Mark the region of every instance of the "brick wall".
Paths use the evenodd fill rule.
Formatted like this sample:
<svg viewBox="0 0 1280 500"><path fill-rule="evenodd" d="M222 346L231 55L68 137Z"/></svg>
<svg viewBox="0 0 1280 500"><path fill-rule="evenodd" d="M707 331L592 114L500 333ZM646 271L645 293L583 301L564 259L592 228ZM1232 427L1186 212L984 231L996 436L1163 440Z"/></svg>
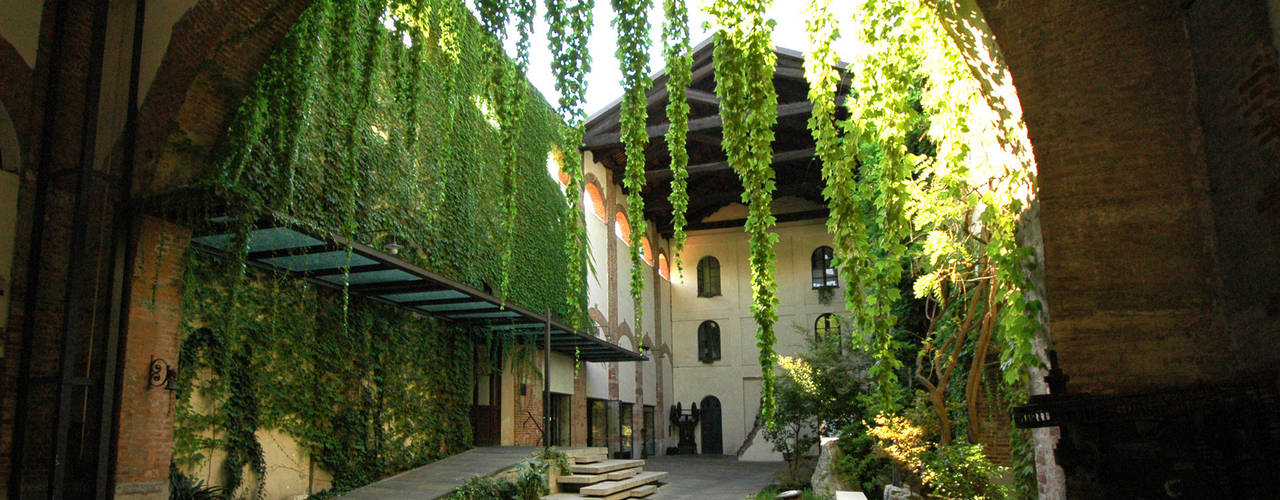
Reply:
<svg viewBox="0 0 1280 500"><path fill-rule="evenodd" d="M1259 208L1266 205L1267 188L1280 182L1280 73L1272 31L1266 20L1269 13L1265 2L1238 0L1195 2L1187 12L1187 29L1195 71L1199 117L1204 136L1204 150L1212 204L1221 294L1222 314L1230 340L1231 370L1239 375L1272 369L1280 359L1280 349L1272 348L1280 331L1280 311L1269 307L1280 302L1280 227Z"/></svg>
<svg viewBox="0 0 1280 500"><path fill-rule="evenodd" d="M140 225L136 264L131 274L132 283L128 314L129 335L124 347L120 393L118 445L116 452L116 498L167 498L167 484L172 447L174 393L161 388L151 388L148 383L149 367L152 357L164 359L178 370L178 348L181 325L181 285L190 233L188 229L147 216Z"/></svg>
<svg viewBox="0 0 1280 500"><path fill-rule="evenodd" d="M979 1L1003 51L1018 91L1040 173L1041 222L1044 235L1046 282L1054 346L1075 391L1117 392L1219 379L1226 374L1228 354L1216 303L1214 233L1189 46L1186 40L1182 8L1161 0L1100 2L1076 1L1033 3Z"/></svg>
<svg viewBox="0 0 1280 500"><path fill-rule="evenodd" d="M515 403L515 446L531 446L540 445L542 436L540 429L543 424L543 385L541 379L531 375L528 380L522 381L517 377L510 377L514 384L511 388ZM539 350L536 356L537 373L543 373L543 356ZM522 385L524 390L522 395Z"/></svg>

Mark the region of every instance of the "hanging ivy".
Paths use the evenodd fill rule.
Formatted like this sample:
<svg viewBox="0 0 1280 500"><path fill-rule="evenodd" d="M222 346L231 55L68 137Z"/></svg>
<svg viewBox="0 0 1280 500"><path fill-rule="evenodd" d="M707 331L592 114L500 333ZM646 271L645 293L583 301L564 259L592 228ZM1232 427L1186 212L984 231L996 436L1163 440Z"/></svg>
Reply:
<svg viewBox="0 0 1280 500"><path fill-rule="evenodd" d="M569 306L575 313L571 319L571 325L577 328L587 324L586 302L577 300L586 292L586 273L580 272L585 266L587 249L584 213L580 204L584 187L583 170L580 156L575 153L584 136L586 80L590 67L590 57L587 50L587 44L593 24L592 18L593 0L576 0L571 4L566 0L547 0L548 40L552 55L552 71L556 78L555 87L560 94L558 111L565 124L563 129L556 159L560 169L568 178L565 192L567 209L563 217L566 231L565 252L568 257L566 272Z"/></svg>
<svg viewBox="0 0 1280 500"><path fill-rule="evenodd" d="M624 94L621 106L620 129L625 152L626 162L623 184L628 194L627 219L630 224L629 251L631 262L630 294L633 300L636 333L642 332L642 295L645 285L642 255L642 241L647 231L647 223L644 216L644 201L641 193L645 185L645 148L648 144L647 123L647 93L651 84L648 72L649 24L648 13L652 5L651 0L611 0L615 15L613 24L618 36L616 53L622 75Z"/></svg>
<svg viewBox="0 0 1280 500"><path fill-rule="evenodd" d="M850 64L848 118L837 120L836 99L839 77L832 45L839 37L829 0L811 0L808 28L813 48L805 63L814 110L809 124L823 163L824 193L832 210L828 223L846 288L846 301L861 330L871 334L863 346L878 362L871 368L883 396L882 409L893 412L902 383L895 380L902 364L897 354L894 306L901 301L899 286L905 268L910 270L915 297L925 303L929 322L914 370L914 385L923 388L939 427L941 444L949 443L955 408L966 407L969 419L960 419L973 439L982 424L974 415L987 363L996 355L1006 386L1001 393L1021 402L1028 368L1039 364L1031 344L1040 327L1036 314L1038 305L1026 297L1031 251L1016 241L1018 223L1035 191L1034 164L1025 164L1000 151L1020 124L999 122L995 131L977 128L993 121L981 115L984 102L978 83L946 29L934 2L911 0L871 0L855 6L860 51ZM1029 472L1030 448L1022 442L1014 458ZM1026 494L1035 478L1023 474L1019 481ZM971 155L974 146L988 148L997 154Z"/></svg>
<svg viewBox="0 0 1280 500"><path fill-rule="evenodd" d="M777 222L770 209L775 184L772 156L773 129L777 116L777 95L772 83L776 59L771 38L773 23L763 15L771 2L767 0L716 0L709 9L718 24L713 55L717 97L721 100L720 113L723 124L723 149L743 185L742 201L748 208L745 230L749 235L751 285L753 300L751 310L757 325L757 343L762 374L761 417L768 425L773 426L774 398L774 379L777 309L776 256L774 246L779 236L770 230Z"/></svg>
<svg viewBox="0 0 1280 500"><path fill-rule="evenodd" d="M226 194L232 222L230 252L219 260L193 251L184 285L180 389L175 407L174 464L195 472L217 452L228 458L215 481L239 488L238 496L261 495L265 470L263 431L276 430L293 437L342 490L461 451L470 445L469 409L475 333L395 308L319 289L294 278L255 272L246 266L250 232L264 214L277 214L315 233L335 233L376 247L393 241L405 249L399 257L479 289L518 274L504 293L512 302L565 319L580 315L583 291L570 291L563 274L583 276L582 266L566 269L568 243L562 233L566 202L546 170L547 153L563 137L560 119L521 77L516 61L494 56L496 45L482 14L480 23L459 0L316 0L299 18L244 99L214 163L220 167L199 182ZM486 341L509 352L522 352L510 337L494 336ZM505 18L503 2L481 2L493 16ZM492 196L512 186L520 187L519 197ZM503 142L503 155L491 155L489 145ZM493 75L508 78L497 94Z"/></svg>
<svg viewBox="0 0 1280 500"><path fill-rule="evenodd" d="M665 137L670 157L670 169L673 174L669 198L672 208L671 214L673 231L671 252L678 272L682 272L681 254L686 240L686 213L689 200L687 189L687 168L689 157L686 145L690 107L687 102L686 89L691 81L692 57L687 8L684 0L664 0L665 21L663 30L664 52L667 75L667 88L669 99L666 109L669 127Z"/></svg>

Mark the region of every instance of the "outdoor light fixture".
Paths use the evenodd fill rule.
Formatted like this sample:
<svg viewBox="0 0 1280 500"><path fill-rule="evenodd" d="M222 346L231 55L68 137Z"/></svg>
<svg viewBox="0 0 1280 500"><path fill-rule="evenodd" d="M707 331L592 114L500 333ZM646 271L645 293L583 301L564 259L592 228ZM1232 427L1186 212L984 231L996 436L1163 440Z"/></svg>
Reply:
<svg viewBox="0 0 1280 500"><path fill-rule="evenodd" d="M172 391L176 391L177 372L175 368L170 365L163 359L152 356L150 364L150 374L148 384L148 389L155 387L162 387L166 390Z"/></svg>
<svg viewBox="0 0 1280 500"><path fill-rule="evenodd" d="M398 244L396 235L388 229L370 229L372 230L361 231L353 234L353 236L374 233L386 233L390 238L390 242L383 246L389 255L399 255L400 250L404 248L402 245Z"/></svg>

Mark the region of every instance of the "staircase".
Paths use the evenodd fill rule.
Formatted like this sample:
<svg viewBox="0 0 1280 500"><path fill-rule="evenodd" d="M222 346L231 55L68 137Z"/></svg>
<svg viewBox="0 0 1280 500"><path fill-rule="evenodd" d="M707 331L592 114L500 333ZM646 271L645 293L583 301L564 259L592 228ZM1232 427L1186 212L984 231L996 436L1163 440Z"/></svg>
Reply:
<svg viewBox="0 0 1280 500"><path fill-rule="evenodd" d="M543 498L553 500L585 499L602 500L616 500L648 497L655 493L667 476L668 472L647 472L643 470L645 460L629 460L607 459L607 448L581 448L566 450L572 463L572 474L555 477L553 491L560 491Z"/></svg>

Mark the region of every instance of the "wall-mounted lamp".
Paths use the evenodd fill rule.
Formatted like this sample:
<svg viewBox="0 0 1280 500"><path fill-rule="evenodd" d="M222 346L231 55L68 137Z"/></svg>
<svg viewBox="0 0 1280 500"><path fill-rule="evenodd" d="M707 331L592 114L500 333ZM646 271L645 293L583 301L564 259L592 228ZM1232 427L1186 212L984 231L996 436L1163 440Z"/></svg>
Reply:
<svg viewBox="0 0 1280 500"><path fill-rule="evenodd" d="M390 242L384 245L385 250L391 255L397 255L403 247L402 245L398 244L396 235L388 229L372 229L370 230L362 231L354 233L353 236L375 233L385 233L389 236Z"/></svg>
<svg viewBox="0 0 1280 500"><path fill-rule="evenodd" d="M176 391L177 375L176 369L168 364L168 362L163 359L152 356L150 364L150 374L148 384L148 389L155 387L162 387L166 390L172 391Z"/></svg>

